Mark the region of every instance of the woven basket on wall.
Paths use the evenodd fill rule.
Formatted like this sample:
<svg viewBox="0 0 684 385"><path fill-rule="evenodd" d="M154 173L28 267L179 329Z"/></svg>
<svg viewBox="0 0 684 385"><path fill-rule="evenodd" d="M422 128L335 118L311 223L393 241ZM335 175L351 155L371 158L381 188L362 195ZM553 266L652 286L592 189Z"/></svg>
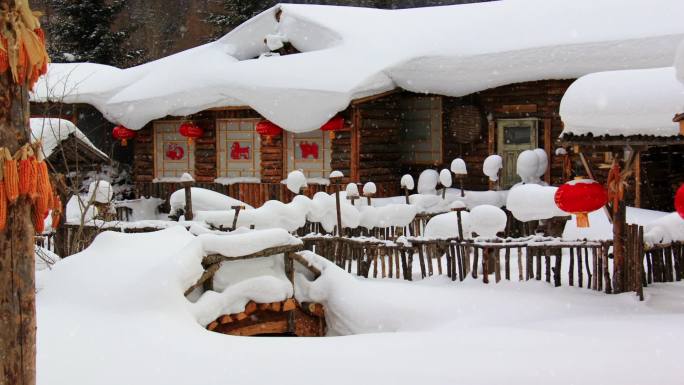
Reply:
<svg viewBox="0 0 684 385"><path fill-rule="evenodd" d="M476 106L456 106L451 108L448 113L449 135L456 143L464 144L468 144L476 142L481 138L482 122L480 111Z"/></svg>

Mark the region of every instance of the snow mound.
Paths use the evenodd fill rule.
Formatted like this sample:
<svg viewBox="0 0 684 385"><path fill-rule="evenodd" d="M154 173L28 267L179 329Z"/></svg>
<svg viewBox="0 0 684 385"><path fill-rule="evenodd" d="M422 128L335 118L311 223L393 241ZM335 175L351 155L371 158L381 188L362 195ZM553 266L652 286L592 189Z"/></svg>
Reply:
<svg viewBox="0 0 684 385"><path fill-rule="evenodd" d="M286 180L286 184L288 189L295 194L300 194L302 188L307 187L307 183L306 178L302 171L298 170L294 170L289 173Z"/></svg>
<svg viewBox="0 0 684 385"><path fill-rule="evenodd" d="M679 242L684 241L684 221L677 212L673 212L647 224L644 229L644 241L652 245L655 244L667 244L673 242Z"/></svg>
<svg viewBox="0 0 684 385"><path fill-rule="evenodd" d="M439 174L439 178L440 182L441 185L446 188L451 187L452 183L452 181L451 172L447 169L442 169Z"/></svg>
<svg viewBox="0 0 684 385"><path fill-rule="evenodd" d="M436 188L439 179L439 175L437 171L432 169L426 169L419 175L418 182L417 190L418 194L428 195L432 194L436 194Z"/></svg>
<svg viewBox="0 0 684 385"><path fill-rule="evenodd" d="M406 189L410 191L414 189L415 185L414 180L412 176L408 174L404 174L406 175L403 175L400 181L400 183L401 187Z"/></svg>
<svg viewBox="0 0 684 385"><path fill-rule="evenodd" d="M363 185L363 192L364 196L371 195L373 195L377 193L377 188L375 183L371 182L368 182Z"/></svg>
<svg viewBox="0 0 684 385"><path fill-rule="evenodd" d="M301 241L289 234L286 230L280 229L270 229L266 230L257 230L235 234L229 233L225 235L205 234L198 235L198 239L202 242L204 254L219 254L225 257L233 258L251 254L265 249L279 246L296 245L301 245Z"/></svg>
<svg viewBox="0 0 684 385"><path fill-rule="evenodd" d="M113 195L113 191L110 183L104 180L99 180L90 183L86 200L89 202L94 202L101 203L105 204L111 202Z"/></svg>
<svg viewBox="0 0 684 385"><path fill-rule="evenodd" d="M193 211L204 211L225 210L230 209L231 206L236 206L240 205L244 206L248 209L252 209L252 206L248 205L243 202L220 193L202 188L192 187L191 192ZM179 209L184 209L185 205L185 194L184 189L180 189L171 194L169 199L171 208L171 213Z"/></svg>
<svg viewBox="0 0 684 385"><path fill-rule="evenodd" d="M533 184L522 184L513 187L508 194L506 202L506 207L513 215L517 219L523 222L538 220L543 220L558 216L568 216L569 214L564 212L558 208L555 202L555 194L558 187L544 186Z"/></svg>
<svg viewBox="0 0 684 385"><path fill-rule="evenodd" d="M457 175L467 175L467 171L466 164L464 160L460 158L457 158L452 161L451 166L450 168L453 173Z"/></svg>
<svg viewBox="0 0 684 385"><path fill-rule="evenodd" d="M259 208L247 210L242 210L239 212L236 227L263 229L273 229L277 228L284 229L290 232L297 230L305 225L307 216L311 208L311 200L305 196L297 195L292 202L287 204L274 200L270 200L266 202ZM203 222L218 227L222 226L228 228L232 227L235 214L235 210L216 210L212 211L196 211L194 220Z"/></svg>
<svg viewBox="0 0 684 385"><path fill-rule="evenodd" d="M497 155L489 155L483 163L483 173L488 177L490 181L494 182L498 180L499 178L498 174L500 169L503 167L503 161L501 156Z"/></svg>
<svg viewBox="0 0 684 385"><path fill-rule="evenodd" d="M448 213L440 214L433 217L429 220L424 230L424 237L441 239L454 238L458 237L458 215L454 212L450 212ZM465 238L469 238L471 233L470 228L470 218L469 213L464 211L465 212L461 212L463 234Z"/></svg>

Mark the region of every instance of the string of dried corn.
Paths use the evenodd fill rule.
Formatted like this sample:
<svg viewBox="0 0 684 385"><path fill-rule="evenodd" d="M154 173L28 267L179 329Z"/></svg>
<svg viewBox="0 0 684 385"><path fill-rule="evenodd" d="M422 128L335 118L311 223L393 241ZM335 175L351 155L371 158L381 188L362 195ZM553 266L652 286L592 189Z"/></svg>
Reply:
<svg viewBox="0 0 684 385"><path fill-rule="evenodd" d="M19 194L19 183L17 171L17 163L7 148L0 149L4 156L4 160L2 165L4 173L4 185L6 193L6 199L11 204L17 201Z"/></svg>
<svg viewBox="0 0 684 385"><path fill-rule="evenodd" d="M6 7L0 10L0 74L10 69L15 83L25 85L32 89L39 76L46 72L49 59L45 47L45 37L37 17L39 13L31 11L27 0L15 0L13 8L9 9Z"/></svg>
<svg viewBox="0 0 684 385"><path fill-rule="evenodd" d="M7 216L8 208L7 210L8 203L6 198L6 194L4 184L4 167L0 167L0 231L3 231L5 229L7 221ZM4 163L4 151L0 151L0 164Z"/></svg>

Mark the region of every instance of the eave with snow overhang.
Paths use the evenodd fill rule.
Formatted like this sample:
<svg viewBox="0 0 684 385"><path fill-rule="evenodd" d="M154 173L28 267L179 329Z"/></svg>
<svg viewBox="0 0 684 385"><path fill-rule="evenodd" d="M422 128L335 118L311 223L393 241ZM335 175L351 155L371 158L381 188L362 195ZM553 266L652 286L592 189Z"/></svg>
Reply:
<svg viewBox="0 0 684 385"><path fill-rule="evenodd" d="M596 147L649 146L684 144L684 139L677 120L678 112L684 111L684 85L678 81L673 67L652 69L603 72L587 75L574 82L568 89L561 102L560 112L564 127L561 139L564 144Z"/></svg>

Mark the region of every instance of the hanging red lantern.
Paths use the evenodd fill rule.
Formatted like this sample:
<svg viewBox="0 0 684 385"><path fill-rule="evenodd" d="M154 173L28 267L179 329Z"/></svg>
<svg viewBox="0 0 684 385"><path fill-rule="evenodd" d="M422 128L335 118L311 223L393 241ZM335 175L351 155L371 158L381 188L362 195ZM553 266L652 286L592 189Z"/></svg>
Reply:
<svg viewBox="0 0 684 385"><path fill-rule="evenodd" d="M192 144L194 140L202 136L204 132L202 128L191 122L185 122L180 125L179 130L179 134L187 138L188 145Z"/></svg>
<svg viewBox="0 0 684 385"><path fill-rule="evenodd" d="M577 227L583 228L589 226L588 213L598 210L606 204L608 200L608 196L604 186L593 180L580 178L568 182L560 186L557 190L554 197L556 205L562 210L569 213L575 214L577 218Z"/></svg>
<svg viewBox="0 0 684 385"><path fill-rule="evenodd" d="M325 131L329 132L330 137L331 141L335 136L335 132L344 129L344 118L338 115L334 117L327 122L322 126L320 128L321 131Z"/></svg>
<svg viewBox="0 0 684 385"><path fill-rule="evenodd" d="M136 136L136 132L125 127L120 125L113 128L112 134L114 138L121 141L121 146L127 146L128 140L132 139Z"/></svg>
<svg viewBox="0 0 684 385"><path fill-rule="evenodd" d="M678 189L675 195L675 199L674 203L676 212L679 214L682 219L684 219L684 184L682 184Z"/></svg>
<svg viewBox="0 0 684 385"><path fill-rule="evenodd" d="M282 128L275 124L267 120L262 120L257 123L256 128L256 132L260 135L264 137L267 144L271 143L273 138L282 135Z"/></svg>

